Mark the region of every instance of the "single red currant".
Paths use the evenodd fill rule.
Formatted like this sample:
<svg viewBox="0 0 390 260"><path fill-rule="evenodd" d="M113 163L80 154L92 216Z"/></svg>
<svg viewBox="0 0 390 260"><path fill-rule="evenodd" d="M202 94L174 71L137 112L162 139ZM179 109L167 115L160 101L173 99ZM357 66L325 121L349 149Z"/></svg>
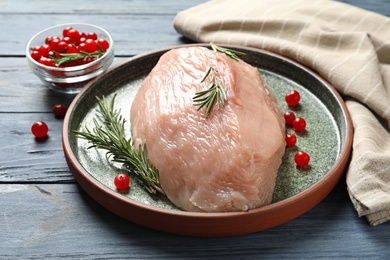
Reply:
<svg viewBox="0 0 390 260"><path fill-rule="evenodd" d="M69 37L70 42L76 45L78 45L81 37L80 32L78 30L71 28L73 29L70 29L67 33L67 37Z"/></svg>
<svg viewBox="0 0 390 260"><path fill-rule="evenodd" d="M48 53L48 56L47 58L51 57L49 58L60 58L61 56L53 51L51 49Z"/></svg>
<svg viewBox="0 0 390 260"><path fill-rule="evenodd" d="M310 161L310 157L307 153L303 151L300 151L296 153L294 157L294 160L297 165L301 167L304 167L308 165Z"/></svg>
<svg viewBox="0 0 390 260"><path fill-rule="evenodd" d="M285 140L286 142L286 146L291 147L295 145L297 140L297 138L295 134L286 134Z"/></svg>
<svg viewBox="0 0 390 260"><path fill-rule="evenodd" d="M49 45L50 49L51 50L56 52L60 52L58 48L57 48L59 43L61 42L61 39L57 38L53 38L50 43Z"/></svg>
<svg viewBox="0 0 390 260"><path fill-rule="evenodd" d="M66 53L70 54L68 53L80 53L78 49L74 46L72 44L68 44L68 48L66 52Z"/></svg>
<svg viewBox="0 0 390 260"><path fill-rule="evenodd" d="M49 36L45 38L45 44L50 45L51 41L56 38L60 38L56 36Z"/></svg>
<svg viewBox="0 0 390 260"><path fill-rule="evenodd" d="M69 26L63 29L63 36L66 37L68 36L68 32L72 29L73 29L73 28Z"/></svg>
<svg viewBox="0 0 390 260"><path fill-rule="evenodd" d="M63 118L65 116L67 109L65 105L63 104L58 104L53 106L53 112L56 118Z"/></svg>
<svg viewBox="0 0 390 260"><path fill-rule="evenodd" d="M97 43L97 44L103 51L107 51L107 50L109 47L110 46L107 40L103 39L98 39L96 43Z"/></svg>
<svg viewBox="0 0 390 260"><path fill-rule="evenodd" d="M290 92L286 94L285 99L286 103L291 107L296 106L299 102L300 100L300 96L299 92L295 90L291 90Z"/></svg>
<svg viewBox="0 0 390 260"><path fill-rule="evenodd" d="M42 55L42 56L47 57L49 57L48 53L50 50L50 49L49 45L45 44L44 45L43 44L39 50Z"/></svg>
<svg viewBox="0 0 390 260"><path fill-rule="evenodd" d="M97 40L98 37L96 33L95 32L91 32L87 34L86 37L88 39Z"/></svg>
<svg viewBox="0 0 390 260"><path fill-rule="evenodd" d="M32 48L32 51L36 51L40 52L40 50L41 46L36 46Z"/></svg>
<svg viewBox="0 0 390 260"><path fill-rule="evenodd" d="M34 60L39 61L42 56L42 55L38 50L34 50L31 52L31 56Z"/></svg>
<svg viewBox="0 0 390 260"><path fill-rule="evenodd" d="M88 52L88 47L85 42L83 42L78 45L78 49L82 52Z"/></svg>
<svg viewBox="0 0 390 260"><path fill-rule="evenodd" d="M86 41L86 38L85 37L81 37L79 43L80 44Z"/></svg>
<svg viewBox="0 0 390 260"><path fill-rule="evenodd" d="M38 62L46 66L48 66L55 67L55 63L53 59L49 58L48 58L41 56Z"/></svg>
<svg viewBox="0 0 390 260"><path fill-rule="evenodd" d="M45 122L39 121L33 124L31 128L31 131L34 136L38 138L41 138L46 136L48 132L48 127Z"/></svg>
<svg viewBox="0 0 390 260"><path fill-rule="evenodd" d="M68 48L68 42L63 40L59 42L57 46L57 52L60 53L66 53L66 52Z"/></svg>
<svg viewBox="0 0 390 260"><path fill-rule="evenodd" d="M85 42L86 46L87 52L91 53L95 52L99 50L99 46L98 48L96 41L95 43L95 40L89 39L87 38Z"/></svg>
<svg viewBox="0 0 390 260"><path fill-rule="evenodd" d="M306 126L306 122L304 118L298 117L293 120L292 125L293 129L297 132L301 132L305 130Z"/></svg>
<svg viewBox="0 0 390 260"><path fill-rule="evenodd" d="M54 67L55 65L55 63L53 59L49 58L48 58L41 56L39 60L37 61L43 65L48 66Z"/></svg>
<svg viewBox="0 0 390 260"><path fill-rule="evenodd" d="M289 111L284 114L285 124L287 125L291 125L293 121L294 121L296 117L294 113L294 112Z"/></svg>
<svg viewBox="0 0 390 260"><path fill-rule="evenodd" d="M123 173L119 173L114 179L114 184L118 190L124 190L128 188L130 184L130 179L128 175Z"/></svg>

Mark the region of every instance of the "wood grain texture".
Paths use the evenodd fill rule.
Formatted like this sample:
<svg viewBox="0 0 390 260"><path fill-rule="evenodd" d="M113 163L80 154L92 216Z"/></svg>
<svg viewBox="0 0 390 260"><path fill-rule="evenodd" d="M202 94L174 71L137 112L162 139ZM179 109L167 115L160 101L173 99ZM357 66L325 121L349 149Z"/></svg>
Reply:
<svg viewBox="0 0 390 260"><path fill-rule="evenodd" d="M0 23L2 32L0 36L0 228L0 259L51 259L55 258L78 259L111 259L115 258L126 259L296 259L330 258L341 259L386 259L390 254L390 222L377 227L369 227L364 218L358 218L346 191L345 180L341 181L334 191L321 203L303 216L281 226L261 232L238 237L220 238L197 238L172 235L151 230L128 222L107 211L86 194L76 183L65 162L61 142L62 120L53 117L52 106L59 103L69 104L74 96L64 96L46 89L38 79L29 69L24 56L24 48L29 38L38 31L54 24L69 22L82 22L98 24L110 31L116 42L116 64L133 55L160 48L189 42L174 31L172 22L176 12L207 1L203 0L184 1L172 0L160 0L68 1L22 0L18 1L4 0L0 2ZM347 3L390 16L390 5L387 0L342 0ZM49 126L49 138L43 142L37 142L30 132L31 123L43 119Z"/></svg>
<svg viewBox="0 0 390 260"><path fill-rule="evenodd" d="M117 56L129 56L152 50L189 42L189 40L181 37L174 29L172 25L175 14L179 11L204 2L204 0L182 1L158 1L154 0L144 1L111 1L97 4L93 1L85 1L81 4L75 0L70 1L64 6L42 0L36 1L33 6L22 1L0 1L0 15L1 27L12 31L12 37L8 34L0 34L0 56L25 56L25 45L33 35L41 30L53 25L72 22L87 23L95 24L106 29L111 33L115 43L115 52ZM386 15L390 15L390 4L385 3L388 0L368 1L344 0L340 2L352 3L368 10L379 12ZM45 19L40 16L43 12Z"/></svg>
<svg viewBox="0 0 390 260"><path fill-rule="evenodd" d="M179 11L206 1L203 0L183 1L159 1L153 0L145 1L141 0L131 1L101 1L97 3L96 1L83 1L82 5L79 1L73 0L64 5L53 2L42 1L37 1L33 4L27 1L0 1L0 19L2 28L12 28L12 38L5 34L0 34L0 55L11 55L16 56L25 54L25 46L29 39L36 33L50 26L58 24L73 22L94 24L103 27L111 33L115 43L115 54L129 56L159 48L176 45L187 42L187 40L181 38L175 31L172 25L175 14ZM45 19L42 19L41 14L45 14Z"/></svg>
<svg viewBox="0 0 390 260"><path fill-rule="evenodd" d="M284 225L258 233L226 238L197 238L173 235L155 231L127 222L105 210L75 185L63 184L5 185L0 193L0 207L3 211L0 215L0 260L15 257L41 259L63 257L70 259L74 258L115 259L198 259L202 258L213 259L282 259L329 258L346 259L362 258L369 259L386 259L390 237L388 236L389 226L382 228L372 228L367 226L362 219L356 218L354 209L346 200L347 195L344 183L340 183L332 194L310 212ZM345 217L350 219L346 226Z"/></svg>

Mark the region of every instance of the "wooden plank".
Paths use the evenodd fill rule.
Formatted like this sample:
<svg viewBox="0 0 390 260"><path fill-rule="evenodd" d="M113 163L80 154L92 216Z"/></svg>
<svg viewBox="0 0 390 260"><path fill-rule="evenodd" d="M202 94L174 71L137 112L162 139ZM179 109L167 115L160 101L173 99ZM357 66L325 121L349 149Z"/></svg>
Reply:
<svg viewBox="0 0 390 260"><path fill-rule="evenodd" d="M186 237L159 232L133 224L122 219L104 209L75 185L71 184L0 185L0 258L5 259L50 259L60 257L66 258L142 259L196 259L200 258L247 259L302 259L329 258L345 259L350 258L383 259L388 258L390 238L390 225L386 224L374 229L368 226L363 219L358 219L352 206L348 201L348 196L343 182L321 204L302 216L281 226L261 232L237 237L219 238L202 238Z"/></svg>
<svg viewBox="0 0 390 260"><path fill-rule="evenodd" d="M92 13L93 14L151 14L155 15L168 14L174 14L181 10L206 2L208 0L198 0L184 1L166 0L162 1L158 0L133 0L125 1L117 0L105 1L85 0L81 2L77 0L69 0L62 3L54 1L38 0L34 1L34 4L27 0L20 0L16 1L8 0L0 1L0 13L7 13L42 14L67 14L71 13L87 15Z"/></svg>
<svg viewBox="0 0 390 260"><path fill-rule="evenodd" d="M60 15L65 14L82 14L86 15L93 14L137 14L150 14L154 15L175 14L179 11L207 2L207 0L196 0L186 1L166 0L162 1L158 0L135 0L125 1L119 0L103 1L85 0L81 3L77 0L70 0L62 3L60 2L41 0L34 1L32 6L28 0L20 0L16 1L8 0L0 1L0 14L5 14L9 13L14 14L56 14ZM361 0L340 0L338 1L353 5L389 16L390 14L390 6L387 0L377 0L373 1Z"/></svg>
<svg viewBox="0 0 390 260"><path fill-rule="evenodd" d="M19 113L23 112L28 113L52 113L52 107L56 104L62 103L66 105L70 104L74 97L74 95L65 95L48 89L30 69L25 58L24 57L14 58L9 57L9 58L0 57L0 113ZM112 66L125 60L125 58L116 58Z"/></svg>
<svg viewBox="0 0 390 260"><path fill-rule="evenodd" d="M87 15L83 16L77 15L54 15L56 14L45 15L45 19L42 19L40 15L32 14L0 14L0 19L2 24L2 28L7 28L7 31L13 29L7 33L0 34L0 44L2 47L0 50L0 56L21 56L25 55L25 48L28 41L34 34L46 28L54 25L72 22L87 23L98 25L110 32L114 40L115 52L115 56L130 56L159 48L162 48L174 45L186 43L188 40L182 39L180 35L175 31L172 24L174 15L158 15L154 16L140 15ZM125 26L118 26L118 24L125 24Z"/></svg>
<svg viewBox="0 0 390 260"><path fill-rule="evenodd" d="M54 182L74 182L74 179L69 170L65 161L62 146L61 139L62 119L55 119L53 113L1 113L0 116L3 131L0 131L0 144L2 156L0 158L0 183L9 183ZM49 128L49 132L47 140L41 141L35 139L30 130L32 125L36 121L43 121L47 123Z"/></svg>
<svg viewBox="0 0 390 260"><path fill-rule="evenodd" d="M68 106L72 100L74 96L58 94L46 88L34 74L30 71L24 58L0 58L0 118L3 131L0 131L0 146L1 150L0 163L0 183L13 183L17 182L21 183L42 182L73 182L74 180L68 168L64 158L61 141L62 119L56 119L52 111L53 105L62 103ZM43 142L37 141L31 133L31 126L36 121L43 121L47 123L49 127L49 138Z"/></svg>
<svg viewBox="0 0 390 260"><path fill-rule="evenodd" d="M129 56L156 49L191 42L181 37L174 29L172 24L176 13L180 10L185 9L203 2L203 0L191 1L178 1L182 4L175 6L176 1L150 1L150 5L146 5L139 0L127 2L120 1L106 2L101 2L97 5L95 1L91 1L81 5L73 4L57 6L57 3L35 4L32 10L30 10L30 4L28 10L21 7L16 9L14 4L23 6L24 1L12 2L8 1L0 2L0 18L3 30L6 30L0 36L0 56L20 56L25 55L25 46L30 38L39 31L53 25L58 24L73 22L89 23L98 25L108 30L113 36L115 43L115 52L117 56ZM378 3L374 4L363 1L358 1L344 0L344 2L349 2L367 9L381 13L390 16L390 4ZM79 8L86 10L87 14L81 16ZM46 12L45 19L42 19L38 12ZM110 12L107 10L117 10L118 13ZM53 13L56 10L61 10L59 14ZM41 7L48 5L47 9ZM123 24L126 26L118 26L118 24ZM15 14L15 10L20 10L16 13ZM150 10L146 12L143 10Z"/></svg>
<svg viewBox="0 0 390 260"><path fill-rule="evenodd" d="M377 0L373 1L361 0L339 0L337 1L341 2L355 6L384 15L390 17L390 4L388 0Z"/></svg>

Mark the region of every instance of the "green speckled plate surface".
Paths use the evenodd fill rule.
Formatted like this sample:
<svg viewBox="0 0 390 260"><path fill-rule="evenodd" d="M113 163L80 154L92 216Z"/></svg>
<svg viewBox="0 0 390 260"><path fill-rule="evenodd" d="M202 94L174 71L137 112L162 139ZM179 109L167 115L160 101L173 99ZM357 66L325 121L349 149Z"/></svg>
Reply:
<svg viewBox="0 0 390 260"><path fill-rule="evenodd" d="M104 150L88 149L88 143L74 135L73 130L79 130L83 125L92 128L92 119L96 114L97 105L96 97L117 95L115 106L120 108L124 117L129 118L131 103L143 80L162 54L170 48L137 56L113 68L84 89L75 99L71 105L64 122L63 139L64 151L69 167L80 185L95 199L111 211L133 222L152 228L172 233L202 236L218 236L243 234L263 230L286 222L304 213L321 201L333 188L342 174L348 160L352 141L352 126L343 101L330 85L313 72L290 60L274 54L255 49L232 46L227 46L247 53L242 59L259 68L262 77L274 92L283 111L294 111L297 116L306 118L307 124L306 131L298 134L298 141L296 147L288 147L278 174L272 205L246 212L234 213L194 213L181 211L163 197L152 197L139 187L136 181L131 182L130 193L119 193L113 184L114 175L124 170L120 166L107 161ZM284 100L285 93L293 89L299 90L301 97L300 105L292 109L288 107ZM310 154L311 158L309 166L302 168L296 167L293 158L297 150L303 150ZM294 132L291 128L287 128L287 132ZM160 221L154 221L157 217Z"/></svg>

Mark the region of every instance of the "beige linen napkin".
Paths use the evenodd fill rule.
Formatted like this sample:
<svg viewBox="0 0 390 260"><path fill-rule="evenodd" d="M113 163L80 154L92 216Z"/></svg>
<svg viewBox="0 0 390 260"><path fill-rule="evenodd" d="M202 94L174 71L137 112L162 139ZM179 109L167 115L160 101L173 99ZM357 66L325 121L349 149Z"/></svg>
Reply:
<svg viewBox="0 0 390 260"><path fill-rule="evenodd" d="M289 57L316 71L331 83L345 98L354 125L354 136L352 158L346 177L349 194L359 216L366 216L371 225L378 225L390 219L390 136L389 132L390 110L390 18L335 1L321 0L212 0L198 6L179 12L174 21L174 27L181 34L195 41L242 45L261 48Z"/></svg>

